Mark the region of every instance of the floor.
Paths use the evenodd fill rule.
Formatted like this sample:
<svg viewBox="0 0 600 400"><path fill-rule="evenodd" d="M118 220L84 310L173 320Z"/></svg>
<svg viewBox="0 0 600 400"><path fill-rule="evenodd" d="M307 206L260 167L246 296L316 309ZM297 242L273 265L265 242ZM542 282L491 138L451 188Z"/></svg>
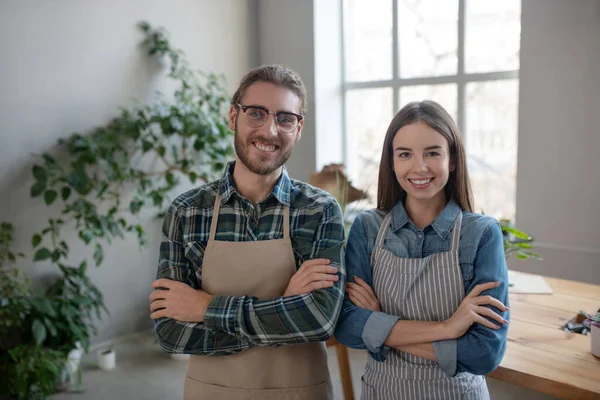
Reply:
<svg viewBox="0 0 600 400"><path fill-rule="evenodd" d="M83 378L82 393L63 392L52 396L50 400L103 400L107 399L150 400L183 399L183 384L187 362L171 359L168 354L164 353L155 341L153 334L149 332L133 336L115 343L117 359L116 368L107 372L96 367L95 354L86 355L82 362ZM492 400L514 400L526 398L530 400L550 400L554 398L488 378L488 384ZM364 351L350 350L349 353L356 400L360 399L360 379L366 358ZM335 400L343 399L336 356L334 348L329 348L329 366L334 387Z"/></svg>

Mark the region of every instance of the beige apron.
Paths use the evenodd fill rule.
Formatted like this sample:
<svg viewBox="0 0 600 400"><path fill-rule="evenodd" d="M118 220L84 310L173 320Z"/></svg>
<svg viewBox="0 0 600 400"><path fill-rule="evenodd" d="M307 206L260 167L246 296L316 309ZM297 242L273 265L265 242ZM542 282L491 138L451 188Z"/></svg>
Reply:
<svg viewBox="0 0 600 400"><path fill-rule="evenodd" d="M333 398L327 362L327 355L323 341L302 344L273 347L253 347L236 354L224 356L190 356L184 392L185 400L229 399L234 400L325 400ZM272 299L282 296L291 278L296 271L295 262L290 238L289 207L284 207L283 239L240 242L216 241L215 237L220 205L220 196L216 195L215 203L209 238L204 256L202 268L202 288L212 295L254 296L262 300Z"/></svg>

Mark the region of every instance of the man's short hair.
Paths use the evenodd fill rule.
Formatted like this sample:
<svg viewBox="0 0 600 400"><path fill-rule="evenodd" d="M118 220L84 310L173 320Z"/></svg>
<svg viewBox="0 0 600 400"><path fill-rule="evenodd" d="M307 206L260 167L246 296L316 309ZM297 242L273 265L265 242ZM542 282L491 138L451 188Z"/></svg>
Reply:
<svg viewBox="0 0 600 400"><path fill-rule="evenodd" d="M305 115L307 111L307 94L306 89L299 75L295 72L281 65L264 65L253 69L242 78L241 82L232 99L232 105L238 104L248 88L253 84L257 82L266 82L289 89L297 95L301 103L300 114Z"/></svg>

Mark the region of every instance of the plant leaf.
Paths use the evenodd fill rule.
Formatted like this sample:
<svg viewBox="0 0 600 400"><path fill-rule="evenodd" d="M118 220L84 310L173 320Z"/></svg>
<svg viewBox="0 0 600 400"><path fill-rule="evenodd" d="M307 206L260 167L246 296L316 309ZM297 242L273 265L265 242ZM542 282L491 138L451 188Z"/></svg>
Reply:
<svg viewBox="0 0 600 400"><path fill-rule="evenodd" d="M39 182L46 182L47 178L47 174L46 170L42 167L38 165L34 165L32 168L32 172L35 179Z"/></svg>
<svg viewBox="0 0 600 400"><path fill-rule="evenodd" d="M144 204L143 200L138 200L131 201L129 209L132 214L137 214L143 206Z"/></svg>
<svg viewBox="0 0 600 400"><path fill-rule="evenodd" d="M153 143L149 142L151 141L143 140L142 145L142 149L144 153L148 152L149 150L153 148Z"/></svg>
<svg viewBox="0 0 600 400"><path fill-rule="evenodd" d="M520 248L526 249L530 249L534 247L529 243L525 242L521 242L519 243L513 243L512 245L516 246Z"/></svg>
<svg viewBox="0 0 600 400"><path fill-rule="evenodd" d="M44 182L36 182L31 188L30 193L31 197L37 197L44 191L46 187L46 183Z"/></svg>
<svg viewBox="0 0 600 400"><path fill-rule="evenodd" d="M531 238L530 236L523 232L515 228L507 226L503 226L502 229L512 234L516 237L525 240L530 240Z"/></svg>
<svg viewBox="0 0 600 400"><path fill-rule="evenodd" d="M69 187L63 187L61 191L61 196L63 201L66 201L69 197L71 193L71 188Z"/></svg>
<svg viewBox="0 0 600 400"><path fill-rule="evenodd" d="M203 149L204 149L205 145L204 141L199 138L194 142L193 148L194 146L194 150L199 151Z"/></svg>
<svg viewBox="0 0 600 400"><path fill-rule="evenodd" d="M534 258L540 260L542 260L542 258L538 253L526 251L527 252L521 252L529 257Z"/></svg>
<svg viewBox="0 0 600 400"><path fill-rule="evenodd" d="M42 239L41 235L37 234L35 234L32 238L32 245L34 248L38 246L41 243Z"/></svg>
<svg viewBox="0 0 600 400"><path fill-rule="evenodd" d="M33 321L32 328L32 332L35 340L38 345L41 345L44 341L47 335L45 326L43 324L40 320L37 319Z"/></svg>
<svg viewBox="0 0 600 400"><path fill-rule="evenodd" d="M56 336L57 332L56 328L52 322L46 317L44 317L44 321L45 325L51 336Z"/></svg>
<svg viewBox="0 0 600 400"><path fill-rule="evenodd" d="M170 186L174 186L176 183L175 177L173 173L172 172L168 172L166 175L166 180L167 182Z"/></svg>
<svg viewBox="0 0 600 400"><path fill-rule="evenodd" d="M54 202L57 196L57 192L54 190L47 190L44 195L44 200L47 206L51 205Z"/></svg>
<svg viewBox="0 0 600 400"><path fill-rule="evenodd" d="M47 259L51 257L51 252L46 248L41 248L35 253L33 261L42 261Z"/></svg>
<svg viewBox="0 0 600 400"><path fill-rule="evenodd" d="M102 263L104 255L103 252L103 250L100 244L96 243L95 248L95 250L93 256L96 266L100 265Z"/></svg>

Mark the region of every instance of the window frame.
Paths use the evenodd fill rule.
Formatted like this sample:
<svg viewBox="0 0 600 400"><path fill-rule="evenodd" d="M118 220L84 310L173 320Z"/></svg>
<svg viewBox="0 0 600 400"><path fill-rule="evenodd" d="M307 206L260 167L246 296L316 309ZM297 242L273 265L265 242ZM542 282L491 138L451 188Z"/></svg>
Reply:
<svg viewBox="0 0 600 400"><path fill-rule="evenodd" d="M465 143L468 130L466 124L466 87L468 83L477 82L485 82L501 80L516 80L519 85L519 69L511 70L480 73L466 73L465 68L465 44L466 4L467 0L458 0L458 37L457 56L458 62L456 74L452 75L411 78L400 78L400 68L398 14L398 0L392 0L392 15L393 19L392 26L392 79L355 82L347 81L345 74L345 50L344 0L340 0L341 22L341 49L342 113L343 163L348 166L349 144L347 138L347 129L346 122L347 118L346 95L349 91L361 89L391 88L393 92L392 116L400 107L400 88L408 86L433 85L440 84L457 84L457 124Z"/></svg>

